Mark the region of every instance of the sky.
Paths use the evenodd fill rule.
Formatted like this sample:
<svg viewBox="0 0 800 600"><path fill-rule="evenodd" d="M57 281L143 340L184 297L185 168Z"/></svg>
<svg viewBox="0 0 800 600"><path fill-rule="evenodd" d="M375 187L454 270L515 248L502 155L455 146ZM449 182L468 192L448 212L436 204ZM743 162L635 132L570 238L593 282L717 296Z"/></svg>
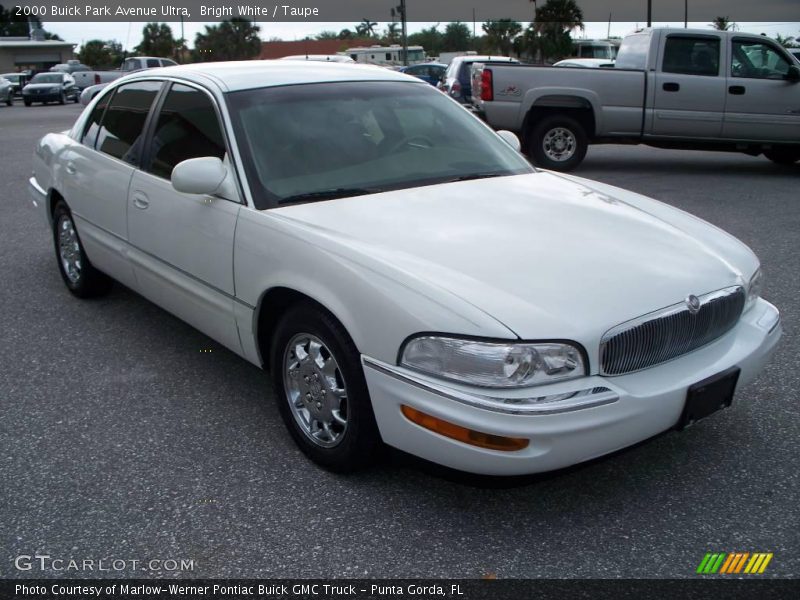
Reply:
<svg viewBox="0 0 800 600"><path fill-rule="evenodd" d="M48 31L58 34L66 41L78 44L94 39L115 39L123 44L126 50L131 51L141 40L141 31L145 24L140 22L127 23L117 22L45 22L44 26ZM329 23L300 22L294 23L286 22L280 23L259 23L261 28L260 35L261 39L266 41L274 37L289 41L302 39L325 30L339 31L344 28L355 29L356 23L347 22ZM765 33L772 37L778 34L785 36L800 37L800 22L760 23L738 23L739 31L753 33ZM591 22L586 24L585 32L575 37L604 38L608 35L608 23ZM196 33L204 31L204 26L211 23L187 22L184 26L184 35L192 48ZM611 36L622 36L646 23L611 23ZM437 24L437 23L409 23L409 34ZM169 23L176 38L181 36L181 22ZM683 27L683 23L654 23L655 26ZM690 27L708 28L708 23L689 23ZM379 23L378 31L382 33L387 23ZM476 23L477 34L481 35L480 23ZM440 23L439 27L440 32L444 30L446 23Z"/></svg>

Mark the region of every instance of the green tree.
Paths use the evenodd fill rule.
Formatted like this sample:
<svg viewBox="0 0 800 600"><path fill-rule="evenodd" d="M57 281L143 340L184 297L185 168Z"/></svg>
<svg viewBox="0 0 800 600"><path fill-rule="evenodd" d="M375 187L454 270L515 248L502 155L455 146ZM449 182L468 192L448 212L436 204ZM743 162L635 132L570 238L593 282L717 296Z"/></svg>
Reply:
<svg viewBox="0 0 800 600"><path fill-rule="evenodd" d="M345 28L340 31L339 36L338 34L339 39L346 40L353 39L354 37L354 32L349 29Z"/></svg>
<svg viewBox="0 0 800 600"><path fill-rule="evenodd" d="M246 19L238 18L232 18L214 26L205 26L205 32L196 34L193 56L196 61L222 61L251 59L259 55L261 48L261 41L258 35L259 27Z"/></svg>
<svg viewBox="0 0 800 600"><path fill-rule="evenodd" d="M142 31L142 41L135 48L136 54L170 58L176 55L177 41L173 36L171 28L165 23L158 23L152 22L146 24Z"/></svg>
<svg viewBox="0 0 800 600"><path fill-rule="evenodd" d="M373 22L365 18L361 23L356 26L356 33L359 35L369 37L375 37L375 29L378 25L377 22Z"/></svg>
<svg viewBox="0 0 800 600"><path fill-rule="evenodd" d="M539 54L542 58L549 59L554 61L569 56L572 52L572 43L571 32L577 29L584 30L582 10L574 0L547 0L542 7L536 9L535 20L525 34L528 50Z"/></svg>
<svg viewBox="0 0 800 600"><path fill-rule="evenodd" d="M437 30L438 24L408 36L408 41L409 45L418 45L423 47L429 56L436 56L443 50L443 34Z"/></svg>
<svg viewBox="0 0 800 600"><path fill-rule="evenodd" d="M44 39L63 41L57 34L50 33L43 29L43 24L39 18L35 16L27 17L16 16L13 8L7 11L1 3L0 6L0 37L28 37L33 29L42 29Z"/></svg>
<svg viewBox="0 0 800 600"><path fill-rule="evenodd" d="M390 44L398 44L400 41L400 26L397 22L392 22L387 25L383 39L384 43Z"/></svg>
<svg viewBox="0 0 800 600"><path fill-rule="evenodd" d="M782 46L786 48L792 48L796 47L796 38L793 36L789 36L785 37L780 34L777 34L774 39Z"/></svg>
<svg viewBox="0 0 800 600"><path fill-rule="evenodd" d="M471 38L471 34L470 30L466 24L459 22L451 22L446 26L442 41L441 51L462 51L467 50L470 46Z"/></svg>
<svg viewBox="0 0 800 600"><path fill-rule="evenodd" d="M119 67L126 56L121 43L115 40L91 40L84 43L77 55L78 59L84 64L96 69L107 69Z"/></svg>
<svg viewBox="0 0 800 600"><path fill-rule="evenodd" d="M314 36L314 39L319 40L336 40L340 39L340 34L334 31L327 30L319 33Z"/></svg>
<svg viewBox="0 0 800 600"><path fill-rule="evenodd" d="M486 35L486 38L481 45L489 48L489 51L496 50L505 55L509 55L512 49L514 40L522 31L522 26L517 22L510 19L500 19L502 20L488 21L482 24L482 29Z"/></svg>
<svg viewBox="0 0 800 600"><path fill-rule="evenodd" d="M711 28L721 31L736 31L736 24L730 20L727 16L717 16L714 20L710 25Z"/></svg>

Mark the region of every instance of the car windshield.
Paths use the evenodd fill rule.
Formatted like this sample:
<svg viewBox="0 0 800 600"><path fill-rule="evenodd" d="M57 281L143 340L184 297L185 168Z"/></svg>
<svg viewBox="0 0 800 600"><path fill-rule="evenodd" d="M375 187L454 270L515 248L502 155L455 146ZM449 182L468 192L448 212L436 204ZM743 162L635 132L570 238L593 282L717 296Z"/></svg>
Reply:
<svg viewBox="0 0 800 600"><path fill-rule="evenodd" d="M312 84L265 88L229 93L228 98L235 130L257 207L263 209L291 203L319 200L429 185L449 181L529 173L534 170L526 160L473 116L427 84L377 81Z"/></svg>
<svg viewBox="0 0 800 600"><path fill-rule="evenodd" d="M30 82L36 84L41 83L61 83L63 80L63 76L60 74L36 74Z"/></svg>
<svg viewBox="0 0 800 600"><path fill-rule="evenodd" d="M15 74L6 74L1 76L0 76L10 81L15 83L19 81L20 76Z"/></svg>

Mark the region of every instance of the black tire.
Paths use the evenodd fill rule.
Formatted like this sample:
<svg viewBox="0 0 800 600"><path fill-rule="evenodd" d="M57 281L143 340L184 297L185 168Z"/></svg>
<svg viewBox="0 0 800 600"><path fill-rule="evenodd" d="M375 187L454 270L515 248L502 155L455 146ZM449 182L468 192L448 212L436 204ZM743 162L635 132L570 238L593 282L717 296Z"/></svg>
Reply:
<svg viewBox="0 0 800 600"><path fill-rule="evenodd" d="M316 463L332 471L342 473L355 471L371 465L381 456L383 446L378 430L357 348L341 324L329 313L309 302L296 305L285 313L278 324L271 344L269 364L279 411L292 437L303 452ZM305 335L315 336L324 346L320 356L331 356L338 365L335 375L336 385L346 390L346 397L340 406L346 420L346 428L340 432L341 437L334 447L322 447L319 442L314 442L295 416L290 405L291 400L284 383L285 361L296 356L290 347L296 345L296 340ZM297 396L309 404L303 410L310 409L314 401L312 396L305 394L305 398ZM329 398L325 391L320 392L318 387L318 392ZM338 424L330 422L332 428Z"/></svg>
<svg viewBox="0 0 800 600"><path fill-rule="evenodd" d="M12 106L14 101L13 92L9 92L5 102L7 106Z"/></svg>
<svg viewBox="0 0 800 600"><path fill-rule="evenodd" d="M24 104L26 107L30 107L32 105L32 101L26 99L24 100Z"/></svg>
<svg viewBox="0 0 800 600"><path fill-rule="evenodd" d="M764 154L768 159L777 164L784 165L791 165L799 161L800 161L800 147L779 147L764 151Z"/></svg>
<svg viewBox="0 0 800 600"><path fill-rule="evenodd" d="M544 118L540 121L532 125L531 132L527 141L526 153L535 164L543 168L558 171L570 171L577 167L583 160L588 148L588 138L582 126L577 120L565 115L552 115ZM560 148L552 144L563 141L566 147L561 153L565 158L557 160L554 156ZM552 135L561 131L566 135L556 135L554 143ZM552 148L549 155L545 148L546 143Z"/></svg>
<svg viewBox="0 0 800 600"><path fill-rule="evenodd" d="M80 96L77 92L73 97L73 102L77 104L80 100Z"/></svg>
<svg viewBox="0 0 800 600"><path fill-rule="evenodd" d="M95 268L90 262L87 257L77 232L75 225L68 207L63 200L59 200L55 208L53 218L53 235L55 254L60 274L70 292L80 298L89 298L104 295L111 289L113 281L109 277ZM74 232L77 256L80 262L80 267L77 271L77 277L68 275L61 253L59 231L65 227L71 227Z"/></svg>
<svg viewBox="0 0 800 600"><path fill-rule="evenodd" d="M66 101L65 93L62 91L59 97L58 103L61 105L63 105L67 102Z"/></svg>

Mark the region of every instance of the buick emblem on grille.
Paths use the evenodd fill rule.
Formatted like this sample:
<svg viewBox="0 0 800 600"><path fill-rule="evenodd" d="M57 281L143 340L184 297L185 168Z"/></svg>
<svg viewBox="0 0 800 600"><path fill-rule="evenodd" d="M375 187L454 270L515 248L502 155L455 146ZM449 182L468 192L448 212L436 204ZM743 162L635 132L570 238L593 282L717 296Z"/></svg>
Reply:
<svg viewBox="0 0 800 600"><path fill-rule="evenodd" d="M701 305L700 301L698 297L690 294L690 295L686 297L685 302L686 305L690 314L696 314L700 311Z"/></svg>

